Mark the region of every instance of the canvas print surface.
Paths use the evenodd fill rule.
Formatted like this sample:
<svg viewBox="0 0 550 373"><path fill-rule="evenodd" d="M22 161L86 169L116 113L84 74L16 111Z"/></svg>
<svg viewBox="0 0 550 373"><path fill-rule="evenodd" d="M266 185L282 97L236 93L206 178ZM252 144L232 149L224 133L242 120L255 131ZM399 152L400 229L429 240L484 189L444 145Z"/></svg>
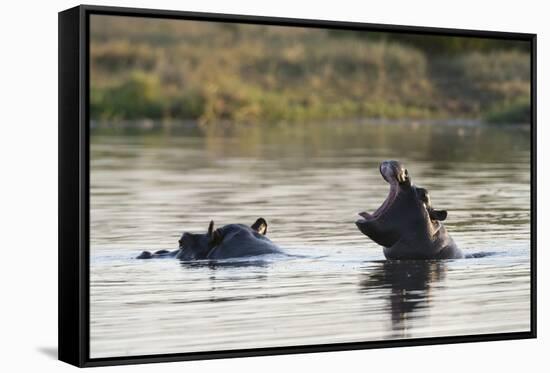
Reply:
<svg viewBox="0 0 550 373"><path fill-rule="evenodd" d="M524 41L294 27L100 15L90 15L90 358L129 356L516 332L530 330L530 109L530 43Z"/></svg>

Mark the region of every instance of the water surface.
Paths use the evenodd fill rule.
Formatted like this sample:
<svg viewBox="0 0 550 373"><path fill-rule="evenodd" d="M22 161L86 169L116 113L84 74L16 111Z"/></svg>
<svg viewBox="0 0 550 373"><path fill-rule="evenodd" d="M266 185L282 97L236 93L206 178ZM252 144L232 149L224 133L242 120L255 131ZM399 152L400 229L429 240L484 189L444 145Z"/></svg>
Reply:
<svg viewBox="0 0 550 373"><path fill-rule="evenodd" d="M529 330L530 300L530 198L529 131L519 128L450 125L334 123L314 126L212 130L204 134L194 130L168 129L160 131L92 131L91 160L91 192L90 345L92 358L116 356L188 352L523 331ZM354 225L357 211L374 211L387 196L388 186L378 174L378 163L386 158L403 161L416 184L429 189L434 207L450 211L446 226L465 253L493 253L481 258L434 262L385 262L381 248L361 234ZM182 231L205 232L211 218L219 225L238 222L251 224L260 216L269 222L268 236L288 252L302 257L266 256L244 261L186 264L173 259L135 260L140 251L176 247Z"/></svg>

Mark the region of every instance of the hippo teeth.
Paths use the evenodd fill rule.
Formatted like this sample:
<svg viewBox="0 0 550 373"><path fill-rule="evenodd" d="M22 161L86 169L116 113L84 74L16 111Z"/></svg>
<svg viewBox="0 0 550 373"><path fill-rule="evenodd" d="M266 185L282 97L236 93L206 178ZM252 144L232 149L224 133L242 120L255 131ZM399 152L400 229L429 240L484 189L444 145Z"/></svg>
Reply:
<svg viewBox="0 0 550 373"><path fill-rule="evenodd" d="M362 212L358 214L360 216L367 220L369 220L373 218L374 217L370 214L366 212Z"/></svg>

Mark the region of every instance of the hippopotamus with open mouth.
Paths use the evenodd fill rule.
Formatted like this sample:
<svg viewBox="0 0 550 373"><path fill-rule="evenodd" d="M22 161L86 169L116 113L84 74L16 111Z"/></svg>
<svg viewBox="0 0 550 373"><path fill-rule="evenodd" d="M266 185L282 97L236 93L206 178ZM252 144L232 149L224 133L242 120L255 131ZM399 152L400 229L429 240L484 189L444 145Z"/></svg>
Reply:
<svg viewBox="0 0 550 373"><path fill-rule="evenodd" d="M458 248L442 223L447 218L447 211L433 209L429 195L427 190L413 185L408 171L397 161L383 161L379 168L382 176L391 187L388 196L382 205L372 214L365 212L358 213L362 217L355 222L360 231L378 244L384 247L384 254L387 259L448 259L463 258L463 252Z"/></svg>
<svg viewBox="0 0 550 373"><path fill-rule="evenodd" d="M260 218L251 226L240 224L230 224L214 230L214 221L210 222L207 233L203 234L196 234L184 232L179 241L179 249L173 251L165 250L161 250L154 253L147 251L142 252L137 258L144 259L166 257L174 257L184 261L209 259L213 260L254 256L268 254L279 254L283 252L270 240L266 237L267 229L267 223L264 218Z"/></svg>

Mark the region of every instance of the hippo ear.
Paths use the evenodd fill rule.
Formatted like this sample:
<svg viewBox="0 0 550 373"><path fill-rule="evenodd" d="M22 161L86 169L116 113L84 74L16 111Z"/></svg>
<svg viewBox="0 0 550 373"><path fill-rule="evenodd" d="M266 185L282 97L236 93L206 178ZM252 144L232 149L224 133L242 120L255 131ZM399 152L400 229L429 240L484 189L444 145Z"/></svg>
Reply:
<svg viewBox="0 0 550 373"><path fill-rule="evenodd" d="M429 211L430 219L434 220L443 221L447 218L447 211L445 210L438 210L430 209Z"/></svg>
<svg viewBox="0 0 550 373"><path fill-rule="evenodd" d="M214 230L214 223L215 222L211 221L208 228L208 231L207 235L209 239L209 247L213 247L219 244L222 240L222 236L219 229Z"/></svg>
<svg viewBox="0 0 550 373"><path fill-rule="evenodd" d="M427 209L430 210L431 208L431 200L428 192L427 189L419 187L417 188L416 189L417 195L420 200L421 201L425 204Z"/></svg>
<svg viewBox="0 0 550 373"><path fill-rule="evenodd" d="M258 218L255 223L251 226L252 229L261 234L264 235L267 233L267 222L262 218Z"/></svg>
<svg viewBox="0 0 550 373"><path fill-rule="evenodd" d="M216 229L209 237L209 245L211 248L216 246L220 244L222 241L222 236L219 229Z"/></svg>

